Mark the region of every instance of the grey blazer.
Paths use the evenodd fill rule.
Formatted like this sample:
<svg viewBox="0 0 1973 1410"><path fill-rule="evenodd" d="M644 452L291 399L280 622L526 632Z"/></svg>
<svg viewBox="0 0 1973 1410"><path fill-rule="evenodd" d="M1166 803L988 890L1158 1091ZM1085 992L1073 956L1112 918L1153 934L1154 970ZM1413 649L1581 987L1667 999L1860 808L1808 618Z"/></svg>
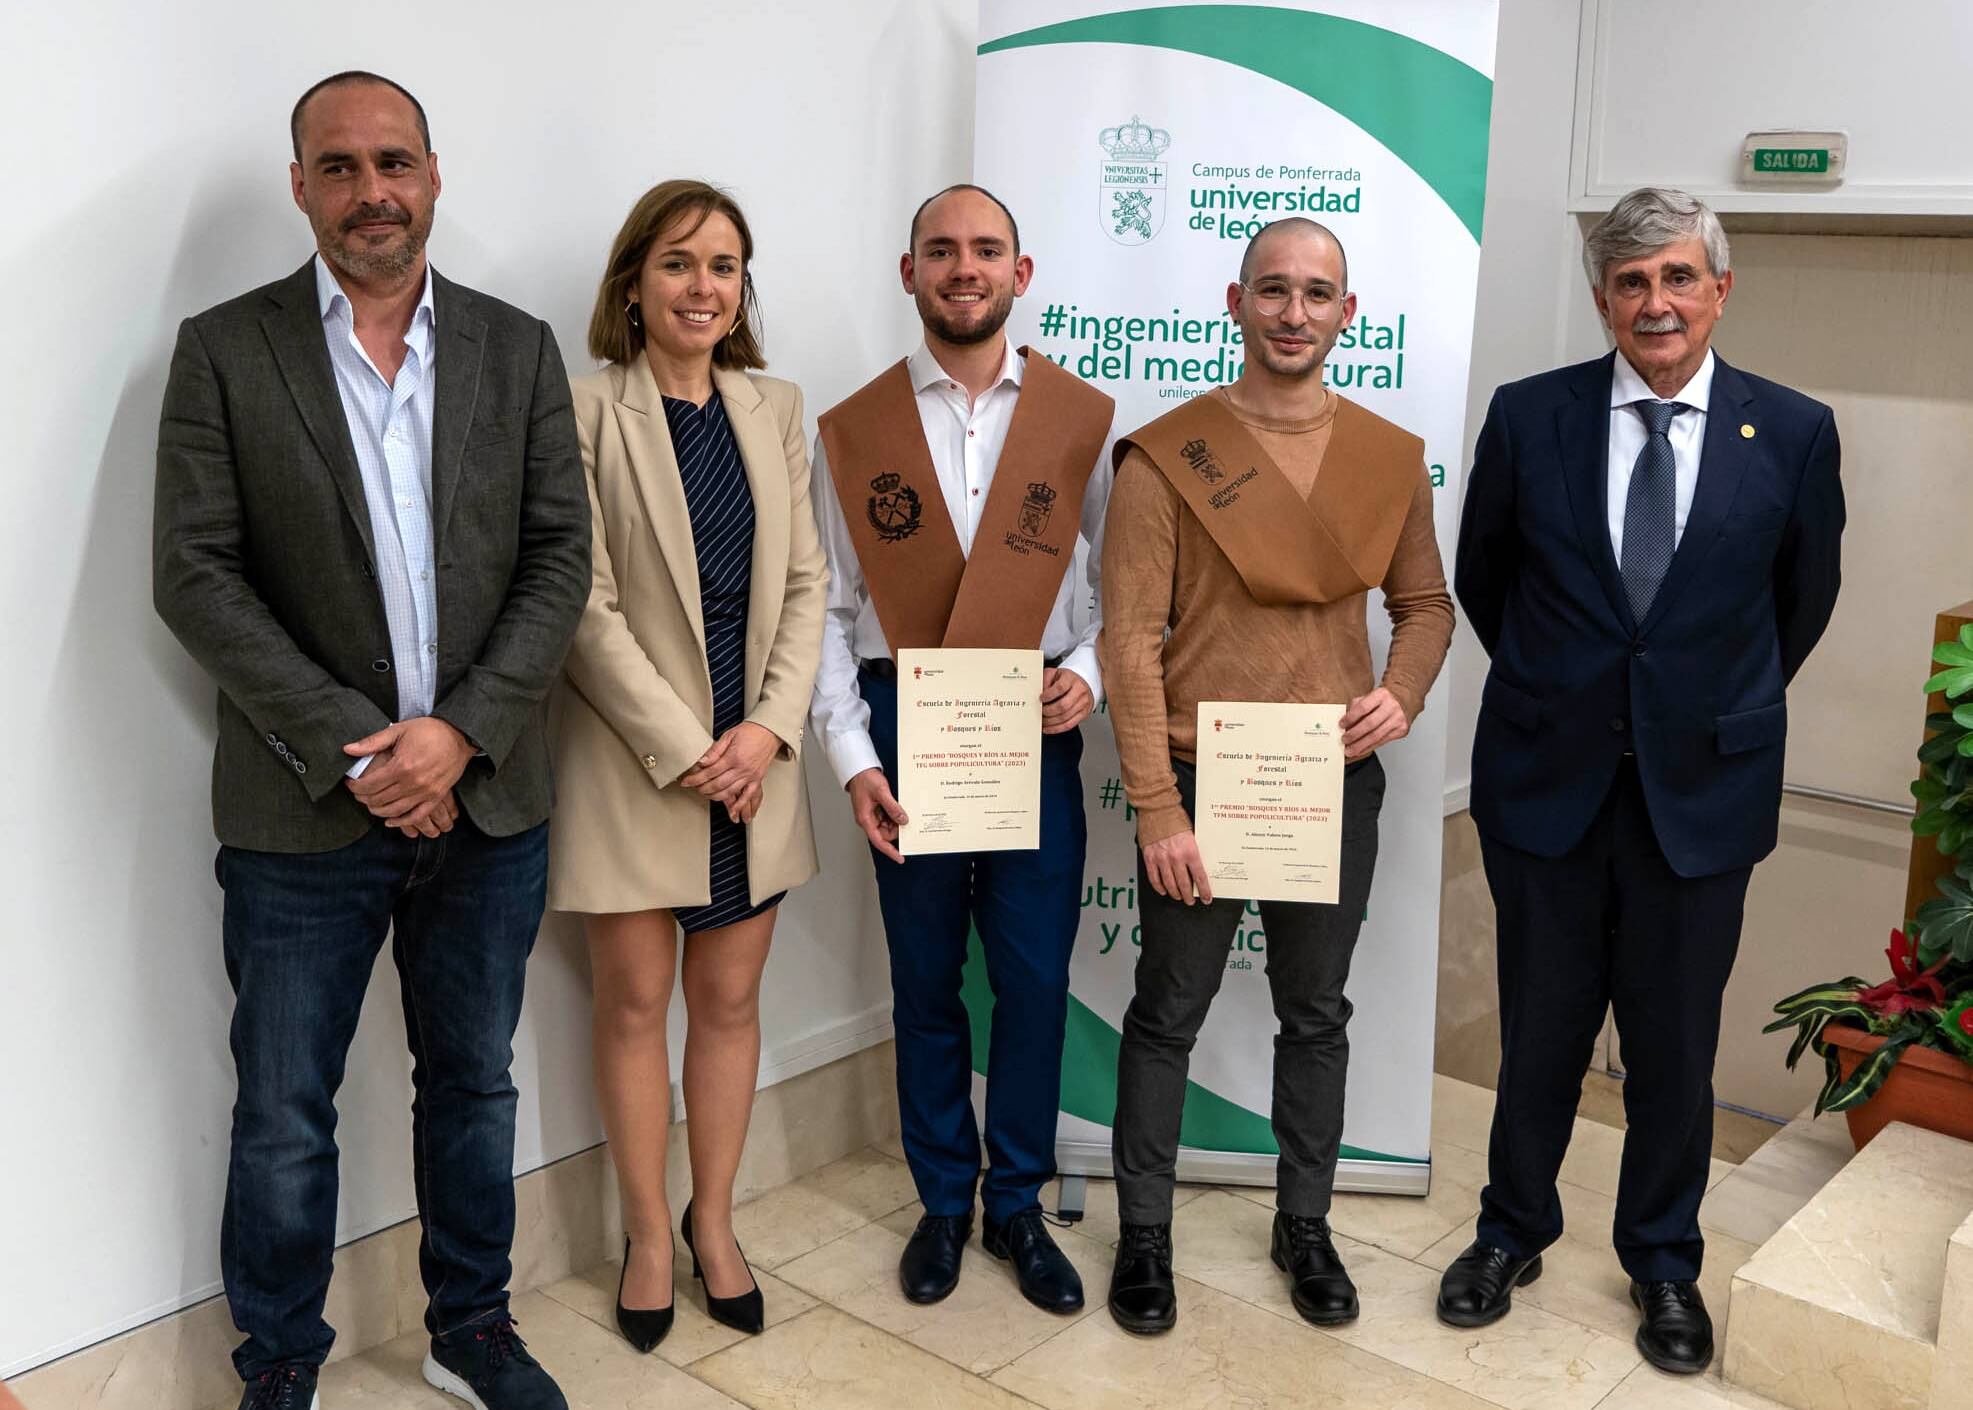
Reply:
<svg viewBox="0 0 1973 1410"><path fill-rule="evenodd" d="M220 687L211 798L216 836L227 845L277 852L322 852L356 841L374 820L341 783L350 762L342 747L395 720L397 694L388 625L377 583L364 489L326 346L311 261L294 274L182 322L162 406L155 488L153 591L158 614ZM589 594L591 525L567 382L553 334L543 321L434 274L436 373L431 492L438 582L438 677L435 711L482 749L456 788L467 817L488 835L509 835L545 820L554 800L543 706Z"/></svg>

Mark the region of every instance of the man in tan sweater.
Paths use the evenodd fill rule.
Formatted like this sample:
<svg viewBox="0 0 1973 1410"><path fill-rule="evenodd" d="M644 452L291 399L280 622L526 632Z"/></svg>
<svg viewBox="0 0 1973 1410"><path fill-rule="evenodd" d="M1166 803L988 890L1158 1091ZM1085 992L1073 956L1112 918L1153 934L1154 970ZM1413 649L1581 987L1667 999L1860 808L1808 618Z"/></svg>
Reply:
<svg viewBox="0 0 1973 1410"><path fill-rule="evenodd" d="M1272 1122L1280 1153L1272 1259L1289 1275L1296 1309L1313 1324L1336 1325L1357 1316L1357 1294L1330 1238L1327 1219L1342 1128L1349 1006L1343 990L1373 877L1384 775L1373 751L1406 735L1442 665L1455 620L1435 538L1422 441L1324 387L1323 361L1356 312L1343 247L1324 226L1299 217L1273 223L1253 239L1227 298L1248 352L1241 377L1121 439L1102 556L1103 629L1099 647L1128 798L1138 812L1142 943L1122 1037L1113 1151L1122 1229L1108 1306L1130 1331L1161 1332L1175 1323L1170 1211L1189 1054L1219 985L1245 899L1214 896L1193 832L1196 713L1201 700L1344 704L1345 781L1339 903L1261 902L1269 983L1278 1019ZM1394 632L1382 682L1374 677L1365 616L1370 587L1381 587Z"/></svg>

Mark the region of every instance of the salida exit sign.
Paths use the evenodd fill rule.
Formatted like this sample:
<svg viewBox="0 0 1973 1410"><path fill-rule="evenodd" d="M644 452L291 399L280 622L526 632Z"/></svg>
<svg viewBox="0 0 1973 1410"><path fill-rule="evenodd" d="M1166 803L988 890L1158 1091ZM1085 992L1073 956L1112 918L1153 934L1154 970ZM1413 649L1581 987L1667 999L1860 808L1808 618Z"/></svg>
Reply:
<svg viewBox="0 0 1973 1410"><path fill-rule="evenodd" d="M1839 132L1775 131L1749 132L1741 150L1740 175L1745 182L1833 184L1841 180L1847 154L1847 134Z"/></svg>

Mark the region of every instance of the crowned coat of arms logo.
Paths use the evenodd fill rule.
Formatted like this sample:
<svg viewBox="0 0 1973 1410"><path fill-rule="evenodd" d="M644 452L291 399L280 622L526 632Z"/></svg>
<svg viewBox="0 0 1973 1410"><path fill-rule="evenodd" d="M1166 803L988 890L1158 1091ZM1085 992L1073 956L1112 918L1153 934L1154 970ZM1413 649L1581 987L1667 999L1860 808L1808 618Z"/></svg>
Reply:
<svg viewBox="0 0 1973 1410"><path fill-rule="evenodd" d="M1046 482L1028 482L1027 493L1020 507L1019 520L1020 532L1031 538L1039 538L1045 533L1053 505L1059 492Z"/></svg>
<svg viewBox="0 0 1973 1410"><path fill-rule="evenodd" d="M1181 454L1190 466L1207 485L1215 485L1225 478L1224 470L1215 454L1203 439L1195 438L1186 442L1181 448Z"/></svg>
<svg viewBox="0 0 1973 1410"><path fill-rule="evenodd" d="M883 542L894 543L911 537L921 526L922 505L917 491L903 483L900 475L894 472L883 472L869 481L873 493L868 500L867 513L869 521Z"/></svg>
<svg viewBox="0 0 1973 1410"><path fill-rule="evenodd" d="M1135 116L1127 123L1101 130L1098 140L1106 155L1101 164L1099 219L1107 236L1118 244L1129 245L1145 244L1157 235L1165 222L1167 199L1167 163L1161 158L1173 141L1169 132L1149 126Z"/></svg>

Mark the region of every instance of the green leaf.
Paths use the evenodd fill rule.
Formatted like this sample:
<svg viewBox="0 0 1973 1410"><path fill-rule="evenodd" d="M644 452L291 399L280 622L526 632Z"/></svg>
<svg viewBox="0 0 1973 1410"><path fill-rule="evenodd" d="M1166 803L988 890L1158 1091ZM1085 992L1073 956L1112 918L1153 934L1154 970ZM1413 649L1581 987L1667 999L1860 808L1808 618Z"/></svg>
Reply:
<svg viewBox="0 0 1973 1410"><path fill-rule="evenodd" d="M1829 1109L1829 1103L1842 1083L1841 1069L1837 1050L1833 1045L1819 1044L1818 1049L1825 1061L1825 1082L1816 1099L1814 1109L1815 1115L1819 1116Z"/></svg>
<svg viewBox="0 0 1973 1410"><path fill-rule="evenodd" d="M1776 1002L1774 1012L1785 1013L1795 1006L1821 1001L1840 1001L1846 999L1853 999L1857 991L1867 987L1864 981L1852 976L1828 983L1811 986ZM1763 1031L1773 1031L1780 1026L1786 1026L1786 1022L1771 1026Z"/></svg>
<svg viewBox="0 0 1973 1410"><path fill-rule="evenodd" d="M1913 780L1909 786L1912 796L1922 805L1929 806L1942 803L1948 795L1949 790L1944 782L1927 775Z"/></svg>
<svg viewBox="0 0 1973 1410"><path fill-rule="evenodd" d="M1824 1109L1831 1112L1845 1112L1863 1104L1877 1093L1905 1051L1919 1036L1907 1026L1888 1038L1876 1051L1866 1055L1848 1079L1831 1092Z"/></svg>
<svg viewBox="0 0 1973 1410"><path fill-rule="evenodd" d="M1962 757L1973 757L1973 734L1966 734L1959 739L1955 747L1957 754Z"/></svg>
<svg viewBox="0 0 1973 1410"><path fill-rule="evenodd" d="M1785 1060L1786 1068L1793 1070L1806 1050L1818 1039L1829 1022L1841 1020L1863 1027L1870 1026L1873 1014L1855 998L1863 983L1851 976L1835 984L1816 986L1779 1001L1774 1007L1781 1016L1764 1027L1763 1033L1771 1033L1794 1027L1798 1030Z"/></svg>
<svg viewBox="0 0 1973 1410"><path fill-rule="evenodd" d="M1928 965L1948 953L1961 962L1973 961L1973 891L1957 875L1939 879L1938 888L1942 895L1919 905L1914 921L1919 931L1921 956Z"/></svg>
<svg viewBox="0 0 1973 1410"><path fill-rule="evenodd" d="M1918 759L1923 763L1930 765L1942 764L1956 756L1961 741L1973 737L1973 733L1954 728L1936 734L1921 744L1917 752Z"/></svg>
<svg viewBox="0 0 1973 1410"><path fill-rule="evenodd" d="M1954 727L1956 719L1951 711L1928 713L1925 719L1924 729L1929 732L1934 732Z"/></svg>
<svg viewBox="0 0 1973 1410"><path fill-rule="evenodd" d="M1782 1017L1772 1021L1763 1028L1764 1033L1776 1032L1797 1024L1820 1026L1829 1021L1844 1020L1866 1025L1871 1020L1872 1012L1854 999L1854 991L1849 991L1841 997L1808 1003L1796 1007Z"/></svg>
<svg viewBox="0 0 1973 1410"><path fill-rule="evenodd" d="M1940 836L1951 820L1946 810L1936 807L1928 807L1916 814L1911 821L1911 831L1918 836Z"/></svg>
<svg viewBox="0 0 1973 1410"><path fill-rule="evenodd" d="M1926 693L1943 692L1950 698L1956 698L1973 688L1973 665L1961 665L1948 668L1929 678L1924 687Z"/></svg>
<svg viewBox="0 0 1973 1410"><path fill-rule="evenodd" d="M1957 638L1959 642L1970 650L1973 650L1973 623L1962 624Z"/></svg>
<svg viewBox="0 0 1973 1410"><path fill-rule="evenodd" d="M1962 727L1973 730L1973 701L1956 706L1951 713L1952 720Z"/></svg>
<svg viewBox="0 0 1973 1410"><path fill-rule="evenodd" d="M1967 837L1969 830L1966 822L1952 817L1938 835L1938 848L1941 853L1947 855L1957 855Z"/></svg>
<svg viewBox="0 0 1973 1410"><path fill-rule="evenodd" d="M1961 641L1955 640L1936 644L1932 652L1932 660L1938 664L1950 666L1973 666L1973 646Z"/></svg>

